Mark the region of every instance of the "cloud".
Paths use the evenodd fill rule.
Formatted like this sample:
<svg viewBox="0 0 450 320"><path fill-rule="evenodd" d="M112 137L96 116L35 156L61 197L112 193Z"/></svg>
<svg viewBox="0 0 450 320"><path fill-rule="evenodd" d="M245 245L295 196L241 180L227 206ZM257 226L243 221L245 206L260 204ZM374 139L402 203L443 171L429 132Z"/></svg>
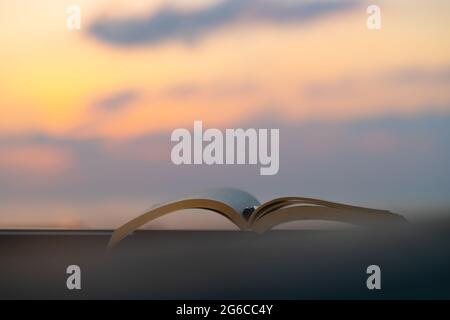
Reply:
<svg viewBox="0 0 450 320"><path fill-rule="evenodd" d="M163 7L159 10L148 15L136 17L108 18L100 18L92 23L88 29L90 34L101 41L114 45L121 46L144 45L156 45L166 41L173 40L188 42L203 37L212 32L227 25L242 23L267 22L281 24L296 22L303 23L330 13L343 11L353 8L357 2L352 0L332 1L290 1L282 0L278 1L270 0L225 0L203 8L192 11L182 11L169 7Z"/></svg>
<svg viewBox="0 0 450 320"><path fill-rule="evenodd" d="M128 89L130 90L123 90L115 93L109 96L103 98L99 100L94 103L94 107L102 111L116 111L124 108L132 102L137 99L139 95L139 91Z"/></svg>
<svg viewBox="0 0 450 320"><path fill-rule="evenodd" d="M410 66L372 74L355 74L344 77L331 82L313 83L309 83L306 89L306 93L315 96L325 96L339 94L344 95L348 95L349 91L353 91L365 83L377 83L386 84L398 88L398 85L427 85L431 86L442 85L448 86L450 79L450 66L444 65L438 68L428 68L424 67Z"/></svg>
<svg viewBox="0 0 450 320"><path fill-rule="evenodd" d="M450 81L450 66L445 65L438 68L426 68L414 67L404 68L391 73L390 75L391 79L405 83L417 83L440 84L444 84L448 85Z"/></svg>
<svg viewBox="0 0 450 320"><path fill-rule="evenodd" d="M240 96L253 93L260 89L257 83L253 82L243 81L245 82L234 82L230 83L224 82L211 82L199 85L190 83L184 83L178 84L168 88L164 93L166 97L171 98L187 98L195 96L208 96L214 98L221 98L233 96Z"/></svg>
<svg viewBox="0 0 450 320"><path fill-rule="evenodd" d="M193 84L181 84L169 88L166 92L166 96L173 98L184 98L193 96L199 93L201 89L197 86Z"/></svg>
<svg viewBox="0 0 450 320"><path fill-rule="evenodd" d="M13 155L2 154L0 169L0 203L17 199L18 203L23 203L23 199L42 199L50 204L59 199L65 199L70 203L122 199L141 199L144 207L191 190L199 190L212 187L233 186L250 191L262 199L267 199L280 195L302 195L377 207L389 203L397 205L449 205L450 157L449 141L450 133L450 114L433 114L416 117L390 117L334 122L299 122L279 119L273 114L258 113L250 119L235 124L230 128L280 128L280 173L274 176L259 176L257 166L174 166L170 159L171 144L170 139L171 131L154 133L122 141L45 137L0 137L0 149L10 150L12 144L29 146L34 144L38 151L18 150L15 146ZM69 170L59 171L59 179L49 180L45 168L60 167L59 150L65 150L73 159ZM31 175L22 167L29 164L29 159L38 159L46 183L42 183L42 177ZM122 210L122 214L135 214L138 210L134 207L129 210ZM90 221L92 212L86 212L86 219ZM56 160L47 157L58 156ZM205 127L212 127L205 122Z"/></svg>
<svg viewBox="0 0 450 320"><path fill-rule="evenodd" d="M61 175L71 168L73 164L72 154L69 150L55 146L37 145L29 144L30 143L21 146L5 147L0 146L0 169L3 170L8 171L16 177L21 176L29 178L31 177L40 179L44 177L47 179L50 177Z"/></svg>
<svg viewBox="0 0 450 320"><path fill-rule="evenodd" d="M446 65L439 67L420 67L412 66L368 73L351 73L332 80L304 82L300 84L300 96L308 101L309 110L320 111L320 116L332 115L336 117L340 116L351 117L401 113L411 115L420 112L429 112L431 107L436 112L447 111L450 103L450 93L449 89L450 79L450 68Z"/></svg>

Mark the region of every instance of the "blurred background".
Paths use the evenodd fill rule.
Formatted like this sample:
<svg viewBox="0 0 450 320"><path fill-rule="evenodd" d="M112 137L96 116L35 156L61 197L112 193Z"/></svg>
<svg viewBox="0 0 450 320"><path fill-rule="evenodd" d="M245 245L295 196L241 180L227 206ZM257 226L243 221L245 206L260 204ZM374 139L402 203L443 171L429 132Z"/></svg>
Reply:
<svg viewBox="0 0 450 320"><path fill-rule="evenodd" d="M450 101L450 2L439 0L416 0L376 1L381 8L382 30L368 30L366 7L373 2L350 0L335 1L289 0L202 0L196 1L92 0L0 0L0 228L58 227L63 228L114 228L158 202L200 189L227 186L245 189L263 201L282 195L301 195L397 211L411 220L450 216ZM280 170L276 176L260 176L258 166L175 166L170 159L170 133L180 126L192 130L193 120L202 120L205 128L280 128ZM234 228L230 223L215 215L190 212L171 215L154 222L150 228ZM81 30L71 30L66 27L67 6L74 4L81 7Z"/></svg>

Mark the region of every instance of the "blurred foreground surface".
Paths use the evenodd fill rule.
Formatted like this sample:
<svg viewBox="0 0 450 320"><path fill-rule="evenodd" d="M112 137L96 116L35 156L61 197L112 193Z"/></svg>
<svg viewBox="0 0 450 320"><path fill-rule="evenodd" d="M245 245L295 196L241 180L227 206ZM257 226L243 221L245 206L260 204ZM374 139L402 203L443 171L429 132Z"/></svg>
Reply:
<svg viewBox="0 0 450 320"><path fill-rule="evenodd" d="M309 299L352 298L361 299L450 298L450 224L448 220L433 224L411 225L405 228L385 230L348 230L272 231L260 236L251 232L219 231L139 231L125 239L113 252L106 254L105 250L109 237L109 232L78 232L72 233L50 232L25 233L21 231L0 231L0 299L28 298L37 299L87 299L110 298L130 299ZM82 290L69 291L66 287L66 267L73 264L80 265ZM368 290L366 286L366 267L373 264L380 265L382 290Z"/></svg>

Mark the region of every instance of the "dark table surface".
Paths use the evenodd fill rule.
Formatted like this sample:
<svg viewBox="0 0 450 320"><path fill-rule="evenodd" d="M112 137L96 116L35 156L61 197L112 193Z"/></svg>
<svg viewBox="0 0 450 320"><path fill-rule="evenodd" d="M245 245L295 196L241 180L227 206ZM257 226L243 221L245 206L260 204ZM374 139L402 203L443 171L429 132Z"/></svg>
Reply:
<svg viewBox="0 0 450 320"><path fill-rule="evenodd" d="M75 298L200 299L339 299L350 298L363 299L450 298L450 224L448 220L433 224L417 225L393 229L311 230L279 230L260 235L250 232L226 231L138 231L124 240L109 255L104 251L110 235L110 231L0 231L0 299L27 298L37 299L58 298L68 299ZM66 286L66 267L74 264L81 267L81 290L68 290ZM368 290L366 286L366 267L374 264L381 267L381 290Z"/></svg>

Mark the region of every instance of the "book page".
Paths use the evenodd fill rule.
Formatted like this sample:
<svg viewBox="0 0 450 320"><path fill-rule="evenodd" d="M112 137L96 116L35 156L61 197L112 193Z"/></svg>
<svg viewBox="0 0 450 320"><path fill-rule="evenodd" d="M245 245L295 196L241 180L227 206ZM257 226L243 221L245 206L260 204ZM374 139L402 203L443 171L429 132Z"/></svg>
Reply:
<svg viewBox="0 0 450 320"><path fill-rule="evenodd" d="M246 208L250 208L259 206L260 202L251 194L242 190L234 188L219 188L215 189L209 189L195 193L183 199L206 199L219 201L233 208L237 213L242 214Z"/></svg>
<svg viewBox="0 0 450 320"><path fill-rule="evenodd" d="M240 228L244 229L248 228L248 221L244 214L244 210L259 205L259 201L252 195L242 190L230 188L223 188L219 189L211 189L196 193L189 196L153 206L150 210L145 213L140 215L124 224L115 230L112 235L107 248L111 248L132 232L145 224L166 214L180 210L187 209L205 209L214 211L226 217Z"/></svg>

